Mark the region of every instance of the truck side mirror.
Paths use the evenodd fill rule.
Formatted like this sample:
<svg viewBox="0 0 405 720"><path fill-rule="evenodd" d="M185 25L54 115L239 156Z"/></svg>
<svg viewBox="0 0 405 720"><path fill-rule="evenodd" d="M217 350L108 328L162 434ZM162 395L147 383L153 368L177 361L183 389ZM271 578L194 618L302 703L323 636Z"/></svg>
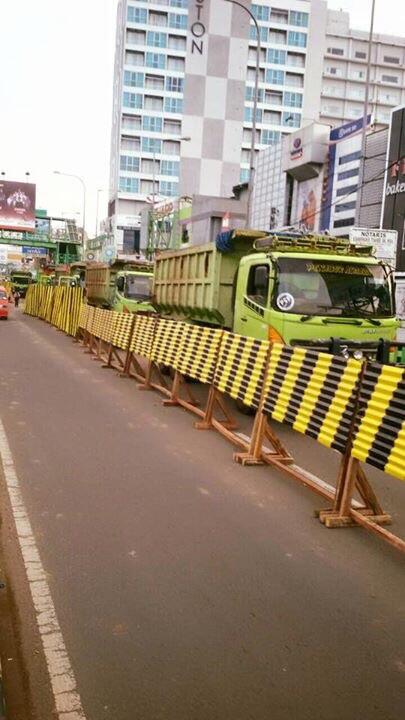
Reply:
<svg viewBox="0 0 405 720"><path fill-rule="evenodd" d="M116 284L117 290L122 293L124 291L125 285L125 277L122 276L118 278Z"/></svg>

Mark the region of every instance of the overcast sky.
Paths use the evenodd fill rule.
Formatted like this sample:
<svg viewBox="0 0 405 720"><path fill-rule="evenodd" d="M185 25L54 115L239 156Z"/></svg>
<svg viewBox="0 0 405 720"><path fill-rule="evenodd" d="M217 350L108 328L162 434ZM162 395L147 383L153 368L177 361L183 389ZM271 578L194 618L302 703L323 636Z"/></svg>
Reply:
<svg viewBox="0 0 405 720"><path fill-rule="evenodd" d="M10 179L23 179L25 172L30 171L32 181L37 182L37 207L45 208L54 215L65 213L69 215L82 212L82 191L79 182L73 179L53 176L55 169L83 176L88 187L87 230L92 236L95 229L97 188L108 189L113 65L115 38L115 19L117 0L0 0L0 65L3 69L0 85L0 136L1 142L0 169ZM405 35L405 0L376 0L375 32ZM351 11L352 27L368 30L371 0L329 0L330 7ZM100 195L100 218L106 215L107 191Z"/></svg>

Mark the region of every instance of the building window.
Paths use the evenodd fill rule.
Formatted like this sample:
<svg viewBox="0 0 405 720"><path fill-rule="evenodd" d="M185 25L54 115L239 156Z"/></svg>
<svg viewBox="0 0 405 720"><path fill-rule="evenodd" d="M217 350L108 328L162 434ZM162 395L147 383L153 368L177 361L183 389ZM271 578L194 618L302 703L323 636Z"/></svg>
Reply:
<svg viewBox="0 0 405 720"><path fill-rule="evenodd" d="M245 99L248 101L253 102L254 98L254 87L248 86L246 86L245 95ZM264 90L260 88L258 88L258 102L262 103L264 98Z"/></svg>
<svg viewBox="0 0 405 720"><path fill-rule="evenodd" d="M356 201L352 201L352 202L343 203L335 206L335 212L337 213L344 212L355 209L356 207Z"/></svg>
<svg viewBox="0 0 405 720"><path fill-rule="evenodd" d="M301 124L301 115L298 113L283 112L283 124L287 126L292 127L299 128Z"/></svg>
<svg viewBox="0 0 405 720"><path fill-rule="evenodd" d="M127 30L127 34L126 38L127 44L142 45L146 44L145 43L146 35L146 31L140 31L134 30L130 29L132 30Z"/></svg>
<svg viewBox="0 0 405 720"><path fill-rule="evenodd" d="M147 34L147 45L155 47L166 48L167 44L167 35L161 32L149 31Z"/></svg>
<svg viewBox="0 0 405 720"><path fill-rule="evenodd" d="M154 11L149 11L149 24L154 26L163 27L167 26L167 24L168 18L167 13L158 12Z"/></svg>
<svg viewBox="0 0 405 720"><path fill-rule="evenodd" d="M267 6L252 4L251 7L252 14L254 15L257 20L266 22L269 20L270 8Z"/></svg>
<svg viewBox="0 0 405 720"><path fill-rule="evenodd" d="M391 64L398 64L400 63L400 59L399 57L389 56L384 56L384 62Z"/></svg>
<svg viewBox="0 0 405 720"><path fill-rule="evenodd" d="M287 55L287 64L292 66L301 67L305 67L305 56L304 54L289 52Z"/></svg>
<svg viewBox="0 0 405 720"><path fill-rule="evenodd" d="M150 159L142 159L141 172L144 174L154 175L152 174L158 175L160 172L160 161L155 159L156 160Z"/></svg>
<svg viewBox="0 0 405 720"><path fill-rule="evenodd" d="M260 36L261 43L262 42L267 42L268 40L269 29L265 26L259 26ZM257 35L256 28L252 23L250 26L250 39L256 41L257 41Z"/></svg>
<svg viewBox="0 0 405 720"><path fill-rule="evenodd" d="M142 52L127 51L125 54L125 64L135 66L139 66L143 67L144 65L144 53Z"/></svg>
<svg viewBox="0 0 405 720"><path fill-rule="evenodd" d="M290 25L302 27L308 27L309 16L308 13L296 11L290 11Z"/></svg>
<svg viewBox="0 0 405 720"><path fill-rule="evenodd" d="M180 57L172 56L168 56L167 61L167 68L168 70L172 70L180 72L184 72L185 70L185 62L184 58Z"/></svg>
<svg viewBox="0 0 405 720"><path fill-rule="evenodd" d="M398 77L396 76L386 75L382 75L382 82L393 83L398 84Z"/></svg>
<svg viewBox="0 0 405 720"><path fill-rule="evenodd" d="M273 48L269 48L267 51L267 63L273 64L277 64L286 65L286 51Z"/></svg>
<svg viewBox="0 0 405 720"><path fill-rule="evenodd" d="M148 75L148 73L145 77L145 88L148 88L156 90L164 90L164 84L165 80L163 76L153 75Z"/></svg>
<svg viewBox="0 0 405 720"><path fill-rule="evenodd" d="M146 195L150 195L154 194L156 184L154 184L152 180L141 179L141 194Z"/></svg>
<svg viewBox="0 0 405 720"><path fill-rule="evenodd" d="M284 95L284 100L283 104L288 107L294 107L301 108L302 106L302 95L299 93L289 92L285 92Z"/></svg>
<svg viewBox="0 0 405 720"><path fill-rule="evenodd" d="M336 197L339 197L348 196L352 194L357 191L358 187L357 183L354 185L348 186L340 188L337 189L336 193Z"/></svg>
<svg viewBox="0 0 405 720"><path fill-rule="evenodd" d="M134 193L139 193L139 182L138 178L130 177L126 177L120 176L119 181L119 189L121 192Z"/></svg>
<svg viewBox="0 0 405 720"><path fill-rule="evenodd" d="M174 176L179 177L179 162L171 160L161 160L161 167L160 174L168 176Z"/></svg>
<svg viewBox="0 0 405 720"><path fill-rule="evenodd" d="M355 58L358 59L364 59L364 61L367 57L367 56L366 52L360 51L356 51L355 54Z"/></svg>
<svg viewBox="0 0 405 720"><path fill-rule="evenodd" d="M145 94L144 105L145 110L150 110L162 112L163 110L163 98L159 97L151 96L146 96Z"/></svg>
<svg viewBox="0 0 405 720"><path fill-rule="evenodd" d="M142 137L142 151L150 153L161 153L161 147L162 143L160 139L151 138L147 137Z"/></svg>
<svg viewBox="0 0 405 720"><path fill-rule="evenodd" d="M161 117L143 115L143 130L153 132L162 132L163 121Z"/></svg>
<svg viewBox="0 0 405 720"><path fill-rule="evenodd" d="M270 23L284 24L288 24L288 12L289 11L276 8L272 8L270 12Z"/></svg>
<svg viewBox="0 0 405 720"><path fill-rule="evenodd" d="M344 50L340 48L330 47L328 48L327 49L327 53L330 54L339 56L343 56L344 54Z"/></svg>
<svg viewBox="0 0 405 720"><path fill-rule="evenodd" d="M175 141L171 140L164 140L163 145L163 154L168 155L180 156L180 142Z"/></svg>
<svg viewBox="0 0 405 720"><path fill-rule="evenodd" d="M169 16L169 26L172 28L180 29L185 30L187 29L187 15L182 15L170 13Z"/></svg>
<svg viewBox="0 0 405 720"><path fill-rule="evenodd" d="M164 108L166 112L181 114L183 111L183 103L182 99L175 98L171 97L166 97L164 104Z"/></svg>
<svg viewBox="0 0 405 720"><path fill-rule="evenodd" d="M281 132L267 129L262 129L261 134L260 140L261 144L267 145L271 145L276 144L280 141L280 133Z"/></svg>
<svg viewBox="0 0 405 720"><path fill-rule="evenodd" d="M127 137L123 136L121 142L121 149L127 151L136 152L140 150L140 138Z"/></svg>
<svg viewBox="0 0 405 720"><path fill-rule="evenodd" d="M282 105L283 98L282 97L282 92L273 90L266 90L265 92L265 96L264 100L265 104L272 105Z"/></svg>
<svg viewBox="0 0 405 720"><path fill-rule="evenodd" d="M183 92L184 82L183 78L177 77L166 77L166 90L169 91L174 92L181 93Z"/></svg>
<svg viewBox="0 0 405 720"><path fill-rule="evenodd" d="M172 7L183 8L187 8L188 6L188 0L170 0L170 6Z"/></svg>
<svg viewBox="0 0 405 720"><path fill-rule="evenodd" d="M249 182L249 177L250 173L249 169L245 168L242 168L240 171L240 182L241 184Z"/></svg>
<svg viewBox="0 0 405 720"><path fill-rule="evenodd" d="M123 129L127 129L133 131L142 129L141 128L141 118L138 116L127 115L123 115L122 121L122 125Z"/></svg>
<svg viewBox="0 0 405 720"><path fill-rule="evenodd" d="M138 24L147 24L147 10L143 8L139 8L131 6L128 6L127 13L127 18L128 22L132 22Z"/></svg>
<svg viewBox="0 0 405 720"><path fill-rule="evenodd" d="M304 76L301 74L296 74L286 72L285 85L288 86L303 88L304 84Z"/></svg>
<svg viewBox="0 0 405 720"><path fill-rule="evenodd" d="M165 196L176 196L178 193L178 183L169 181L160 181L159 184L159 188L160 194L164 195Z"/></svg>
<svg viewBox="0 0 405 720"><path fill-rule="evenodd" d="M173 120L165 119L164 124L164 133L169 134L176 135L180 135L181 133L181 121L177 120Z"/></svg>
<svg viewBox="0 0 405 720"><path fill-rule="evenodd" d="M273 43L274 44L281 44L286 45L287 43L287 32L283 30L278 30L270 29L269 32L269 42Z"/></svg>
<svg viewBox="0 0 405 720"><path fill-rule="evenodd" d="M134 156L121 155L120 160L120 171L139 172L139 158Z"/></svg>
<svg viewBox="0 0 405 720"><path fill-rule="evenodd" d="M244 110L244 120L247 122L252 122L253 116L253 108L249 107L245 107ZM258 108L257 107L256 114L256 122L262 122L262 110Z"/></svg>
<svg viewBox="0 0 405 720"><path fill-rule="evenodd" d="M339 165L341 165L357 160L361 158L361 150L358 150L347 155L343 156L339 159ZM353 186L354 188L357 186Z"/></svg>
<svg viewBox="0 0 405 720"><path fill-rule="evenodd" d="M178 50L182 51L186 51L186 39L184 36L170 35L169 34L168 44L168 48Z"/></svg>
<svg viewBox="0 0 405 720"><path fill-rule="evenodd" d="M142 109L142 95L132 93L128 92L123 92L123 106L128 108L135 109Z"/></svg>
<svg viewBox="0 0 405 720"><path fill-rule="evenodd" d="M285 75L283 71L279 70L268 69L267 71L266 69L266 83L270 84L283 85L284 85L284 75Z"/></svg>
<svg viewBox="0 0 405 720"><path fill-rule="evenodd" d="M359 174L359 168L353 168L353 169L339 173L337 177L338 181L348 179L353 177L357 177Z"/></svg>
<svg viewBox="0 0 405 720"><path fill-rule="evenodd" d="M165 61L166 59L164 54L147 52L146 55L146 66L157 69L165 69Z"/></svg>
<svg viewBox="0 0 405 720"><path fill-rule="evenodd" d="M307 35L304 33L294 31L290 31L288 34L288 44L291 45L299 47L303 47L305 48L307 44Z"/></svg>
<svg viewBox="0 0 405 720"><path fill-rule="evenodd" d="M333 227L336 228L347 227L354 226L355 222L355 218L353 216L352 218L342 219L343 220L338 220L333 223Z"/></svg>
<svg viewBox="0 0 405 720"><path fill-rule="evenodd" d="M144 75L145 74L126 70L124 72L124 84L125 86L142 88L144 85Z"/></svg>

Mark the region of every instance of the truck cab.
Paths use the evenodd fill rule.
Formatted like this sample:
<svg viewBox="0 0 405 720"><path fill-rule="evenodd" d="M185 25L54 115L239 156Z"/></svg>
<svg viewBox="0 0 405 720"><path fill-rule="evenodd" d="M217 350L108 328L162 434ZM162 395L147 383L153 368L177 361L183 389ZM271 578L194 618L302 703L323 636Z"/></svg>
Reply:
<svg viewBox="0 0 405 720"><path fill-rule="evenodd" d="M244 256L240 262L236 279L233 330L238 333L294 345L323 344L335 338L366 347L374 344L380 339L391 340L395 338L398 324L395 318L394 296L390 268L370 255L370 249L357 249L343 241L336 242L328 238L308 241L307 248L303 242L296 243L295 238L278 240L274 238L266 243L263 239L256 242L258 252ZM264 252L259 251L264 244Z"/></svg>
<svg viewBox="0 0 405 720"><path fill-rule="evenodd" d="M152 295L153 275L149 272L145 272L130 270L118 272L115 281L115 296L114 309L121 312L127 310L131 312L148 311L152 311L153 309L150 303Z"/></svg>

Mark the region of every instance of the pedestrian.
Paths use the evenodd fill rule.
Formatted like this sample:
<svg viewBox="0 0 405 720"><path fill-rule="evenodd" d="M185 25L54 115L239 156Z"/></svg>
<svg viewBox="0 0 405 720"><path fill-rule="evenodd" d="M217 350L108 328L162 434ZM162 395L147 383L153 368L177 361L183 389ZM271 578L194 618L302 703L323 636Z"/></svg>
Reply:
<svg viewBox="0 0 405 720"><path fill-rule="evenodd" d="M16 308L18 307L20 298L20 294L18 290L17 289L14 293L14 303Z"/></svg>

